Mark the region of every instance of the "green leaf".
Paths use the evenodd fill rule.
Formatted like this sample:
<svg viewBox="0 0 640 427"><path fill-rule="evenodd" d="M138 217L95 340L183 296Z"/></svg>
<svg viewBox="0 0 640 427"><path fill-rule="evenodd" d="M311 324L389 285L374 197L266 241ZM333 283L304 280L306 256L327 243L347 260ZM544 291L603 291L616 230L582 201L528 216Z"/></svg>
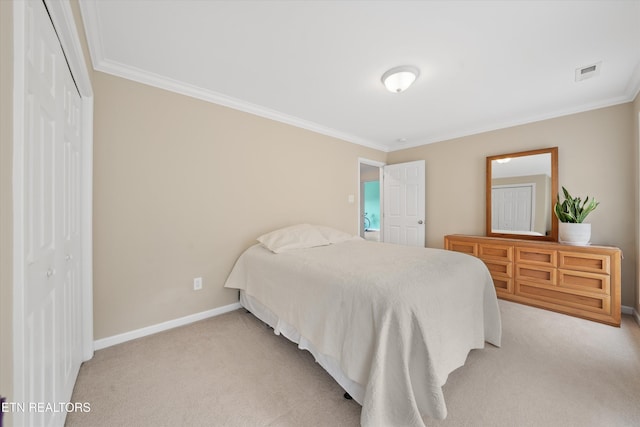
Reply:
<svg viewBox="0 0 640 427"><path fill-rule="evenodd" d="M599 204L594 198L589 199L588 195L583 202L581 197L573 198L565 187L562 187L565 200L561 203L559 193L557 196L557 201L554 207L554 211L557 217L561 222L576 223L582 223L586 218L589 213L596 209Z"/></svg>

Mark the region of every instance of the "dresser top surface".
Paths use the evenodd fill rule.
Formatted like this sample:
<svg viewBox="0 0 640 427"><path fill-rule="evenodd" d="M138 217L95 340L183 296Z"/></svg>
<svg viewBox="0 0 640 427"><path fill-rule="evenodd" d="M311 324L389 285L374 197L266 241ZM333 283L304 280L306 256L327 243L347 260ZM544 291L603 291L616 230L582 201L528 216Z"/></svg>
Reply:
<svg viewBox="0 0 640 427"><path fill-rule="evenodd" d="M614 246L596 245L591 244L587 245L573 245L552 241L544 241L510 238L494 237L474 235L454 234L450 235L446 235L445 238L456 238L472 240L480 240L497 244L504 243L540 247L547 247L562 248L568 250L584 251L601 250L620 251L620 249Z"/></svg>

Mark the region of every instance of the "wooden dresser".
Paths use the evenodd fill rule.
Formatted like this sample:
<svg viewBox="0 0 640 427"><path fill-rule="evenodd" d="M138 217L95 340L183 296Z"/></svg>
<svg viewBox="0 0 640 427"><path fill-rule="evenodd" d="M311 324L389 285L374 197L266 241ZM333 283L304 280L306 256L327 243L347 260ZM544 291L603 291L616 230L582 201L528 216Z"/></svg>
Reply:
<svg viewBox="0 0 640 427"><path fill-rule="evenodd" d="M621 252L619 248L600 246L574 246L551 242L459 235L446 235L445 240L445 249L469 254L480 258L487 266L492 276L498 297L504 299L559 312L620 327L621 313Z"/></svg>

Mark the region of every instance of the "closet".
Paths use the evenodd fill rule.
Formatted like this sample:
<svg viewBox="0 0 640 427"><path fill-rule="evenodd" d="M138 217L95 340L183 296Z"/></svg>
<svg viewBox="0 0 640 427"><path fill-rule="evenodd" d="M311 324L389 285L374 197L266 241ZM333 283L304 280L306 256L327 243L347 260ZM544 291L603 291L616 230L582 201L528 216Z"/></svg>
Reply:
<svg viewBox="0 0 640 427"><path fill-rule="evenodd" d="M92 324L85 309L90 284L86 279L85 262L91 255L91 248L86 245L86 179L85 157L83 151L83 113L82 100L45 3L41 0L14 2L15 49L14 86L14 305L14 401L24 403L24 407L12 415L15 425L64 425L67 408L62 404L69 402L87 343L84 321Z"/></svg>

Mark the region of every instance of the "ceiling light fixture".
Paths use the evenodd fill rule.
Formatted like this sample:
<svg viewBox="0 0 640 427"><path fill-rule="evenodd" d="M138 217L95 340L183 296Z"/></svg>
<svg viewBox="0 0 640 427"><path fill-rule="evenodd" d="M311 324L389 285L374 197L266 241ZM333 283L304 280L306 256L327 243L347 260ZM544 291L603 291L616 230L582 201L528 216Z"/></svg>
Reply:
<svg viewBox="0 0 640 427"><path fill-rule="evenodd" d="M381 80L384 85L390 92L399 93L404 91L412 85L419 75L419 69L413 66L401 66L397 67L394 67L383 74Z"/></svg>

